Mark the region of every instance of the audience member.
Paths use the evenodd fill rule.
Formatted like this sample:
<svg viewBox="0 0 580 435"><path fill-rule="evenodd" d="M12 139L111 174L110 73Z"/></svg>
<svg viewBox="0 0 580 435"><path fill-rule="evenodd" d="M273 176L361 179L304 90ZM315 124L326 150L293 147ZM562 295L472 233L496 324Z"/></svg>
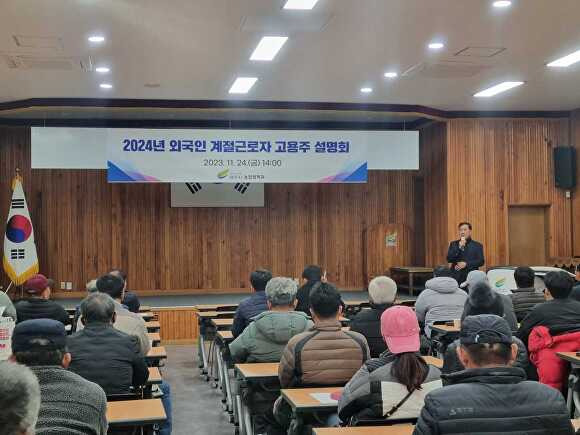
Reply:
<svg viewBox="0 0 580 435"><path fill-rule="evenodd" d="M434 277L426 282L425 289L419 295L415 304L415 310L418 320L425 324L425 333L429 338L431 335L431 330L430 326L436 321L445 321L459 319L463 310L468 295L458 287L458 284L454 277L454 272L445 266L438 266L434 271Z"/></svg>
<svg viewBox="0 0 580 435"><path fill-rule="evenodd" d="M80 304L75 307L75 312L74 319L72 325L72 332L75 332L81 316ZM88 282L87 282L85 287L88 294L93 293L98 291L96 284L97 280L93 279Z"/></svg>
<svg viewBox="0 0 580 435"><path fill-rule="evenodd" d="M114 328L129 335L135 336L139 339L141 354L146 355L150 349L150 344L146 326L144 321L138 314L130 312L121 303L123 296L123 292L124 282L119 278L113 275L109 274L101 277L96 281L98 291L109 295L115 302L115 319ZM84 327L80 319L77 325L78 332Z"/></svg>
<svg viewBox="0 0 580 435"><path fill-rule="evenodd" d="M251 273L250 278L251 287L254 292L250 297L241 301L237 308L234 318L232 329L232 333L234 337L238 337L248 325L253 317L263 312L268 310L265 291L266 286L272 277L271 271L265 270L257 270Z"/></svg>
<svg viewBox="0 0 580 435"><path fill-rule="evenodd" d="M535 289L534 285L535 277L535 273L533 269L527 266L515 268L514 274L514 278L518 289L513 289L511 296L517 321L521 322L532 309L538 304L544 302L543 294Z"/></svg>
<svg viewBox="0 0 580 435"><path fill-rule="evenodd" d="M71 360L71 356L66 347L66 332L63 323L50 319L25 320L16 325L12 338L12 360L29 367L37 377L40 387L41 404L36 430L38 434L97 435L105 435L107 431L106 408L106 396L102 388L74 373L67 370Z"/></svg>
<svg viewBox="0 0 580 435"><path fill-rule="evenodd" d="M10 298L4 291L0 290L0 317L9 317L16 321L17 319L17 313L15 307Z"/></svg>
<svg viewBox="0 0 580 435"><path fill-rule="evenodd" d="M295 312L297 287L296 283L290 278L277 277L271 279L267 284L265 290L267 301L268 310L254 317L252 322L229 346L231 357L237 362L279 362L282 352L288 341L295 335L303 332L312 326L312 322L307 315L301 312Z"/></svg>
<svg viewBox="0 0 580 435"><path fill-rule="evenodd" d="M485 314L492 314L503 318L504 307L500 299L500 295L493 292L487 283L482 281L475 284L470 292L469 298L462 316L462 320L469 316ZM465 369L460 360L457 353L457 349L460 345L459 338L447 347L444 357L444 364L442 369L442 373L447 374L457 372ZM529 362L526 347L520 339L514 336L513 343L517 345L517 352L516 359L513 363L514 367L522 368L527 374L529 369Z"/></svg>
<svg viewBox="0 0 580 435"><path fill-rule="evenodd" d="M0 362L0 433L4 435L34 435L40 404L40 391L38 381L34 374L27 367L11 362Z"/></svg>
<svg viewBox="0 0 580 435"><path fill-rule="evenodd" d="M127 274L123 270L117 269L113 269L110 274L119 278L123 281L124 285L124 297L122 303L128 310L134 313L139 313L140 306L140 302L138 297L136 293L127 290Z"/></svg>
<svg viewBox="0 0 580 435"><path fill-rule="evenodd" d="M316 283L321 282L323 274L321 267L316 265L307 265L303 271L302 275L303 281L303 285L298 289L297 298L298 303L297 304L296 311L300 311L310 315L310 302L309 298L310 294L312 288Z"/></svg>
<svg viewBox="0 0 580 435"><path fill-rule="evenodd" d="M131 392L131 387L142 387L148 379L148 368L144 358L140 353L140 345L137 337L128 335L114 328L115 316L115 304L112 298L104 293L97 292L91 294L81 302L81 320L84 325L83 329L68 338L68 348L72 358L69 369L86 379L101 386L107 395L126 394Z"/></svg>
<svg viewBox="0 0 580 435"><path fill-rule="evenodd" d="M562 271L560 272L550 272L545 275L544 280L546 287L544 294L546 302L535 306L525 319L522 322L517 336L527 345L529 336L533 328L537 326L547 326L551 335L556 335L580 330L580 302L569 297L575 280L567 273Z"/></svg>
<svg viewBox="0 0 580 435"><path fill-rule="evenodd" d="M573 288L570 294L570 298L580 301L580 282L577 282L575 286ZM1 301L0 303L1 305Z"/></svg>
<svg viewBox="0 0 580 435"><path fill-rule="evenodd" d="M517 322L511 297L506 294L499 293L492 288L490 284L487 276L484 272L476 270L477 271L471 271L467 276L467 280L461 284L461 287L467 289L469 293L475 284L481 282L485 282L494 293L494 294L498 295L503 306L503 317L508 323L512 329L512 331L518 331L518 322Z"/></svg>
<svg viewBox="0 0 580 435"><path fill-rule="evenodd" d="M419 416L426 394L442 386L439 369L426 363L418 353L420 346L420 329L415 313L411 308L403 306L394 306L385 310L380 319L382 336L389 350L379 358L367 360L344 388L338 406L339 417L345 423L350 421L353 417L358 420L373 419L415 419Z"/></svg>
<svg viewBox="0 0 580 435"><path fill-rule="evenodd" d="M48 279L43 275L37 274L25 282L24 287L24 291L29 295L28 299L19 301L15 305L17 316L17 322L35 319L51 319L59 321L65 325L70 323L69 315L63 307L57 303L49 299L51 294L51 290L48 286Z"/></svg>
<svg viewBox="0 0 580 435"><path fill-rule="evenodd" d="M369 299L371 308L362 310L354 317L350 323L350 330L364 335L369 346L371 358L377 358L387 349L386 344L381 334L381 316L385 310L394 304L397 293L397 285L391 278L384 276L379 276L371 280L368 287Z"/></svg>
<svg viewBox="0 0 580 435"><path fill-rule="evenodd" d="M413 434L435 434L440 435L473 432L522 434L529 433L574 434L564 397L557 390L533 381L526 381L524 370L510 366L516 356L517 350L512 338L510 327L503 317L492 315L477 315L464 318L460 334L460 346L457 351L462 365L467 369L446 376L450 385L429 393L425 399L425 404Z"/></svg>

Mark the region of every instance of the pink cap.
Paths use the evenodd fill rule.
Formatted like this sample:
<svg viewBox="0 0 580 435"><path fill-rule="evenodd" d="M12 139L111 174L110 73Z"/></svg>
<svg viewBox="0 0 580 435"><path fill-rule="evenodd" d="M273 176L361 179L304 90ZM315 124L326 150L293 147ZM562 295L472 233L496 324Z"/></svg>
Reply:
<svg viewBox="0 0 580 435"><path fill-rule="evenodd" d="M398 305L389 308L384 311L381 317L381 333L391 353L398 354L408 352L417 352L420 348L420 340L419 338L420 330L417 318L414 311L409 307Z"/></svg>

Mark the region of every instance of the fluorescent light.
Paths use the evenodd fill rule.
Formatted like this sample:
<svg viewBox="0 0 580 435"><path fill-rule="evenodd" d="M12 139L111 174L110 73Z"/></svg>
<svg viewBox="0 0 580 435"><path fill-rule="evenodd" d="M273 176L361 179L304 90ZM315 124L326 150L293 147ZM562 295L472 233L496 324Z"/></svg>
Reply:
<svg viewBox="0 0 580 435"><path fill-rule="evenodd" d="M440 42L432 42L428 44L428 48L434 50L442 49L444 46L444 44Z"/></svg>
<svg viewBox="0 0 580 435"><path fill-rule="evenodd" d="M549 67L567 67L580 61L580 50L577 51L566 56L551 62L546 65Z"/></svg>
<svg viewBox="0 0 580 435"><path fill-rule="evenodd" d="M95 70L96 72L101 73L106 73L110 72L110 69L107 67L96 67Z"/></svg>
<svg viewBox="0 0 580 435"><path fill-rule="evenodd" d="M498 0L493 2L493 6L497 8L505 8L511 6L512 2L509 0Z"/></svg>
<svg viewBox="0 0 580 435"><path fill-rule="evenodd" d="M256 48L252 54L249 60L262 61L271 61L276 55L281 48L288 39L288 37L282 36L266 36L261 39Z"/></svg>
<svg viewBox="0 0 580 435"><path fill-rule="evenodd" d="M384 75L384 77L389 78L396 78L398 76L397 72L385 72Z"/></svg>
<svg viewBox="0 0 580 435"><path fill-rule="evenodd" d="M363 93L372 93L373 89L370 87L364 87L360 89L360 92Z"/></svg>
<svg viewBox="0 0 580 435"><path fill-rule="evenodd" d="M230 88L229 93L236 94L244 94L249 92L249 91L258 79L254 77L238 77L234 82Z"/></svg>
<svg viewBox="0 0 580 435"><path fill-rule="evenodd" d="M105 89L111 89L113 87L112 84L106 83L102 83L98 86L100 86L100 88Z"/></svg>
<svg viewBox="0 0 580 435"><path fill-rule="evenodd" d="M305 10L309 10L313 9L316 4L318 0L287 0L286 4L284 5L284 9Z"/></svg>
<svg viewBox="0 0 580 435"><path fill-rule="evenodd" d="M100 35L93 35L88 37L88 41L94 43L100 43L105 41L105 37Z"/></svg>
<svg viewBox="0 0 580 435"><path fill-rule="evenodd" d="M521 81L506 81L474 94L474 97L491 97L508 90L521 85L525 83Z"/></svg>

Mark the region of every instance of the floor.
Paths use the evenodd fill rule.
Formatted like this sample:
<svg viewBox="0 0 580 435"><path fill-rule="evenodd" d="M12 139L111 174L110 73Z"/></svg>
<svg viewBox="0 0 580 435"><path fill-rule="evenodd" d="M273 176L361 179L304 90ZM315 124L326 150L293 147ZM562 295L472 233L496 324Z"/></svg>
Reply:
<svg viewBox="0 0 580 435"><path fill-rule="evenodd" d="M192 345L187 346L166 346L168 357L166 361L166 366L162 368L163 378L170 384L173 407L173 435L234 435L234 426L230 424L221 406L221 397L218 390L211 388L210 384L201 377L197 364L197 348Z"/></svg>

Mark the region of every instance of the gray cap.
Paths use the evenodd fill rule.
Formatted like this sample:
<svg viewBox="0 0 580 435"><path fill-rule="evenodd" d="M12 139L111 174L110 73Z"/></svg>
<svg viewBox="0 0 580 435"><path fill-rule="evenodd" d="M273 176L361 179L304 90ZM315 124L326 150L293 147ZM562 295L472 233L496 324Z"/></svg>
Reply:
<svg viewBox="0 0 580 435"><path fill-rule="evenodd" d="M478 270L473 270L468 273L466 281L461 284L460 287L462 288L471 287L475 284L479 282L484 282L489 283L489 281L486 273L482 271Z"/></svg>
<svg viewBox="0 0 580 435"><path fill-rule="evenodd" d="M464 319L461 326L460 337L460 341L462 345L479 344L492 344L497 343L512 344L513 340L511 330L506 320L499 316L488 314L480 314L482 315L469 316Z"/></svg>

